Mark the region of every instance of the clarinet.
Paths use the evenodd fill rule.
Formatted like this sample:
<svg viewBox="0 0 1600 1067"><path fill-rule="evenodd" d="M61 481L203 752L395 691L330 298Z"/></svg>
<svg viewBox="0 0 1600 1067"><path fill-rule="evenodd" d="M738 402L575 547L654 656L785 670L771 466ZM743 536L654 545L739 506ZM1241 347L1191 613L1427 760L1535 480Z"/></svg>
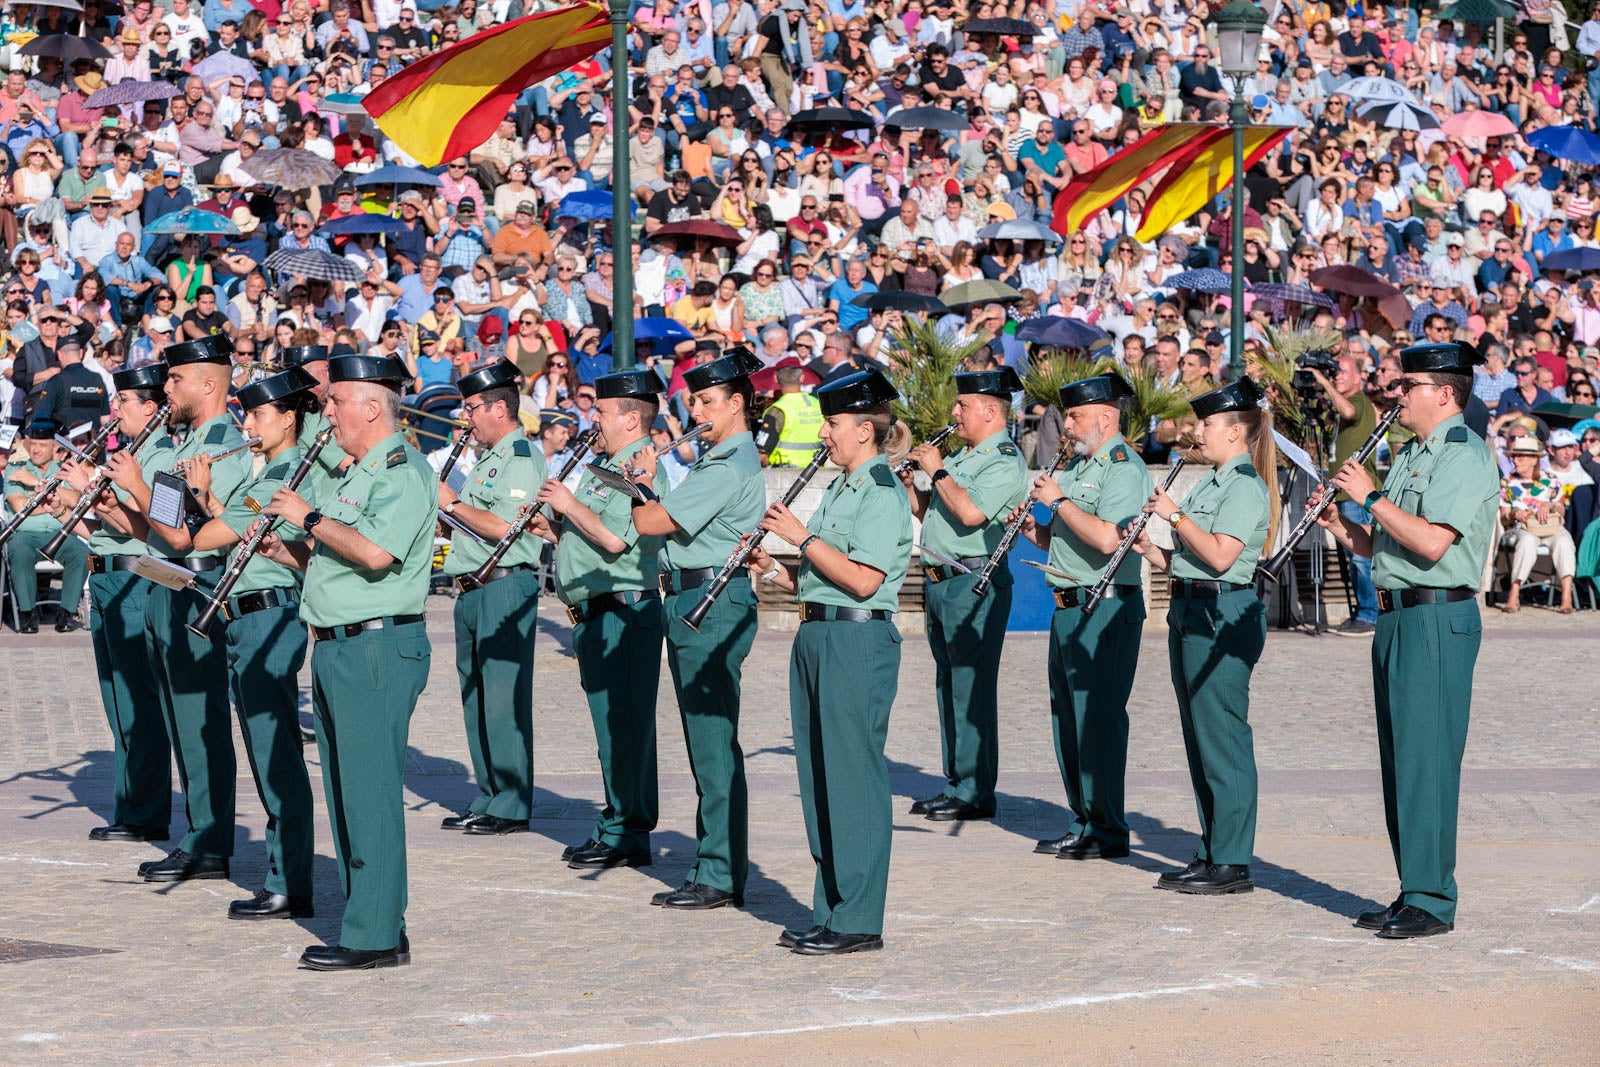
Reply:
<svg viewBox="0 0 1600 1067"><path fill-rule="evenodd" d="M99 497L112 482L109 473L101 472L87 486L76 504L63 522L61 529L41 551L41 555L52 561L65 543L72 529L85 517ZM163 428L171 412L171 401L162 404L151 420L132 441L127 450L130 455L135 455L144 446L157 430Z"/></svg>
<svg viewBox="0 0 1600 1067"><path fill-rule="evenodd" d="M59 471L43 481L10 521L0 528L0 548L4 545L20 527L23 521L30 517L55 491L64 479ZM88 444L87 455L96 460L104 450L106 443L117 428L120 420L111 418Z"/></svg>
<svg viewBox="0 0 1600 1067"><path fill-rule="evenodd" d="M986 594L994 574L1020 534L1022 526L1031 509L1031 503L1006 525L1001 541L982 569L973 587L973 593L980 598ZM1065 463L1071 452L1071 439L1063 434L1057 452L1044 476L1052 479Z"/></svg>
<svg viewBox="0 0 1600 1067"><path fill-rule="evenodd" d="M764 532L759 525L746 535L744 544L731 555L721 569L707 585L701 598L690 611L681 617L690 628L696 632L714 603L740 569L745 566L750 556L763 539ZM806 485L828 461L828 450L820 447L811 460L785 492L780 501L785 507L792 505Z"/></svg>
<svg viewBox="0 0 1600 1067"><path fill-rule="evenodd" d="M452 443L451 447L441 467L438 477L440 483L446 482L454 467L465 449L470 437L470 430L462 430Z"/></svg>
<svg viewBox="0 0 1600 1067"><path fill-rule="evenodd" d="M186 629L202 639L206 638L216 615L226 602L233 588L269 533L276 527L278 519L270 518L260 522L252 535L242 543L200 614L193 623L186 625ZM331 426L323 429L315 437L283 488L296 492L310 472L319 454L332 438L333 430Z"/></svg>
<svg viewBox="0 0 1600 1067"><path fill-rule="evenodd" d="M1313 505L1309 504L1299 522L1287 536L1283 545L1267 562L1259 567L1259 574L1271 581L1276 582L1278 573L1288 561L1299 544L1316 524L1319 517L1333 502L1337 495L1336 491L1324 492L1321 501ZM1364 464L1375 450L1398 416L1400 410L1397 406L1385 414L1369 437L1351 458L1358 464Z"/></svg>
<svg viewBox="0 0 1600 1067"><path fill-rule="evenodd" d="M939 431L924 443L930 446L937 448L957 429L957 425L952 422ZM898 476L911 469L916 463L908 455L893 468L893 473Z"/></svg>
<svg viewBox="0 0 1600 1067"><path fill-rule="evenodd" d="M522 507L498 542L493 546L486 561L475 572L458 577L458 585L464 592L480 588L488 582L490 576L526 529L528 523L539 514L544 507L544 502L536 502ZM576 447L556 477L556 481L564 481L591 450L599 435L598 428L591 428L578 438Z"/></svg>
<svg viewBox="0 0 1600 1067"><path fill-rule="evenodd" d="M1137 539L1147 525L1152 513L1144 513L1132 524L1109 560L1106 568L1092 589L1083 607L1084 617L1091 615L1105 595L1116 572ZM1164 493L1171 488L1185 461L1179 456L1173 459L1167 477L1160 488Z"/></svg>

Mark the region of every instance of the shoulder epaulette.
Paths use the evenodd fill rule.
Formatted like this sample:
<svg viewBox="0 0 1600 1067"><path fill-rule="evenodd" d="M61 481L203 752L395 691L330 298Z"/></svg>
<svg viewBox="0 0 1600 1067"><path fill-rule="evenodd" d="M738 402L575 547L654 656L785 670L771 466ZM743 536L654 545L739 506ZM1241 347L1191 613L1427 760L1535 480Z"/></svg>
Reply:
<svg viewBox="0 0 1600 1067"><path fill-rule="evenodd" d="M1246 462L1238 465L1237 469L1241 475L1259 478L1259 474L1255 467L1250 463Z"/></svg>
<svg viewBox="0 0 1600 1067"><path fill-rule="evenodd" d="M898 487L899 481L887 466L874 466L871 470L871 477L876 485L888 487Z"/></svg>
<svg viewBox="0 0 1600 1067"><path fill-rule="evenodd" d="M1460 443L1468 441L1471 437L1471 432L1467 426L1456 426L1447 431L1445 439L1447 443Z"/></svg>
<svg viewBox="0 0 1600 1067"><path fill-rule="evenodd" d="M1126 448L1122 445L1118 445L1109 452L1108 459L1114 463L1120 463L1128 461L1130 457Z"/></svg>
<svg viewBox="0 0 1600 1067"><path fill-rule="evenodd" d="M524 437L522 437L513 442L513 456L521 458L531 458L532 454L532 446L530 441Z"/></svg>
<svg viewBox="0 0 1600 1067"><path fill-rule="evenodd" d="M1019 455L1019 449L1013 444L1005 443L997 446L997 450L1000 455L1010 456L1015 456Z"/></svg>
<svg viewBox="0 0 1600 1067"><path fill-rule="evenodd" d="M406 457L404 448L395 448L386 456L386 467L390 469L402 466L406 463Z"/></svg>
<svg viewBox="0 0 1600 1067"><path fill-rule="evenodd" d="M286 481L293 474L294 466L289 463L285 462L274 467L264 472L263 477L268 480L276 481L281 480Z"/></svg>
<svg viewBox="0 0 1600 1067"><path fill-rule="evenodd" d="M207 445L217 445L222 444L226 441L230 428L227 424L219 423L211 428L206 437L204 443Z"/></svg>

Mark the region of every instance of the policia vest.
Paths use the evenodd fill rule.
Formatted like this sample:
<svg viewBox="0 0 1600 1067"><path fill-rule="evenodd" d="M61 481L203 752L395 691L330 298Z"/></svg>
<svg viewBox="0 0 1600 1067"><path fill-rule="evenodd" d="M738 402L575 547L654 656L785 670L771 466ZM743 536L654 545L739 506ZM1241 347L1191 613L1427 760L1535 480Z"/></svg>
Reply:
<svg viewBox="0 0 1600 1067"><path fill-rule="evenodd" d="M814 397L804 392L782 394L770 407L783 414L783 422L768 458L770 466L801 466L810 462L820 444L819 435L824 422L819 403ZM770 442L760 441L764 446Z"/></svg>

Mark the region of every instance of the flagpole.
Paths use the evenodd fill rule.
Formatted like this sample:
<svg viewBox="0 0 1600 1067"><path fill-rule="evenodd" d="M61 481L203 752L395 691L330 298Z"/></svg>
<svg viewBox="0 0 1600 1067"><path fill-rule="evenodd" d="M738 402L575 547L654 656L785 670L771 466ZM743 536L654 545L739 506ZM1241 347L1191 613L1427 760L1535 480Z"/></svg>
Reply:
<svg viewBox="0 0 1600 1067"><path fill-rule="evenodd" d="M1244 272L1245 187L1244 178L1244 135L1249 116L1241 89L1243 79L1235 80L1234 98L1231 104L1230 118L1233 158L1231 229L1230 313L1229 378L1235 380L1243 375L1244 310L1243 295L1245 277Z"/></svg>
<svg viewBox="0 0 1600 1067"><path fill-rule="evenodd" d="M634 362L633 319L633 249L631 219L631 183L629 169L629 63L627 47L629 0L610 0L609 13L612 36L611 126L613 139L612 159L613 205L612 229L614 262L612 304L612 338L613 370L631 368Z"/></svg>

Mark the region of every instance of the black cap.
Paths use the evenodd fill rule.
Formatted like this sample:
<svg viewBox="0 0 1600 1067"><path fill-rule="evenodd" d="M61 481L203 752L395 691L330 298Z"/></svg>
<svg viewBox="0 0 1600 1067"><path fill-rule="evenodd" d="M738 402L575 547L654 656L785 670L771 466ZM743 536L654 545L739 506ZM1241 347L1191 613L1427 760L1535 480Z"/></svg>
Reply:
<svg viewBox="0 0 1600 1067"><path fill-rule="evenodd" d="M1113 372L1073 382L1061 387L1058 396L1063 410L1082 405L1095 403L1116 404L1122 400L1133 395L1133 391L1121 376Z"/></svg>
<svg viewBox="0 0 1600 1067"><path fill-rule="evenodd" d="M508 386L516 389L520 376L517 367L508 360L500 359L486 367L463 376L456 383L459 391L464 398L474 396L488 389Z"/></svg>
<svg viewBox="0 0 1600 1067"><path fill-rule="evenodd" d="M715 385L731 383L747 377L764 366L747 346L740 345L727 349L722 357L686 370L683 377L687 387L692 393Z"/></svg>
<svg viewBox="0 0 1600 1067"><path fill-rule="evenodd" d="M1400 353L1401 364L1404 372L1437 373L1471 375L1475 365L1483 361L1481 355L1474 346L1452 342L1416 345L1403 348Z"/></svg>
<svg viewBox="0 0 1600 1067"><path fill-rule="evenodd" d="M331 356L329 346L319 345L289 346L281 349L278 354L278 363L282 368L299 367L312 362L325 361Z"/></svg>
<svg viewBox="0 0 1600 1067"><path fill-rule="evenodd" d="M992 396L1009 401L1012 394L1023 389L1023 384L1013 368L1006 366L995 370L959 373L954 376L958 394L976 394Z"/></svg>
<svg viewBox="0 0 1600 1067"><path fill-rule="evenodd" d="M399 360L389 357L374 356L344 355L329 359L329 383L361 381L369 381L398 386L413 377Z"/></svg>
<svg viewBox="0 0 1600 1067"><path fill-rule="evenodd" d="M815 394L819 401L824 417L847 412L855 412L888 404L900 396L890 381L878 370L866 370L851 374L817 388Z"/></svg>
<svg viewBox="0 0 1600 1067"><path fill-rule="evenodd" d="M243 409L250 410L270 402L277 401L294 394L314 390L319 383L304 367L294 366L287 370L246 386L238 390L236 398Z"/></svg>
<svg viewBox="0 0 1600 1067"><path fill-rule="evenodd" d="M63 431L62 425L54 419L47 417L36 417L28 423L24 432L24 437L34 440L50 440Z"/></svg>
<svg viewBox="0 0 1600 1067"><path fill-rule="evenodd" d="M1230 411L1246 411L1259 408L1265 394L1254 381L1246 377L1195 398L1191 402L1192 414L1202 419L1210 415Z"/></svg>
<svg viewBox="0 0 1600 1067"><path fill-rule="evenodd" d="M653 399L665 391L665 386L653 370L640 367L610 373L597 377L594 382L597 399L620 398Z"/></svg>
<svg viewBox="0 0 1600 1067"><path fill-rule="evenodd" d="M144 365L139 367L121 369L113 372L112 377L114 390L163 389L167 376L167 366L163 361Z"/></svg>
<svg viewBox="0 0 1600 1067"><path fill-rule="evenodd" d="M170 345L162 352L169 368L200 363L208 363L226 365L230 363L234 350L231 340L225 335L218 334Z"/></svg>

